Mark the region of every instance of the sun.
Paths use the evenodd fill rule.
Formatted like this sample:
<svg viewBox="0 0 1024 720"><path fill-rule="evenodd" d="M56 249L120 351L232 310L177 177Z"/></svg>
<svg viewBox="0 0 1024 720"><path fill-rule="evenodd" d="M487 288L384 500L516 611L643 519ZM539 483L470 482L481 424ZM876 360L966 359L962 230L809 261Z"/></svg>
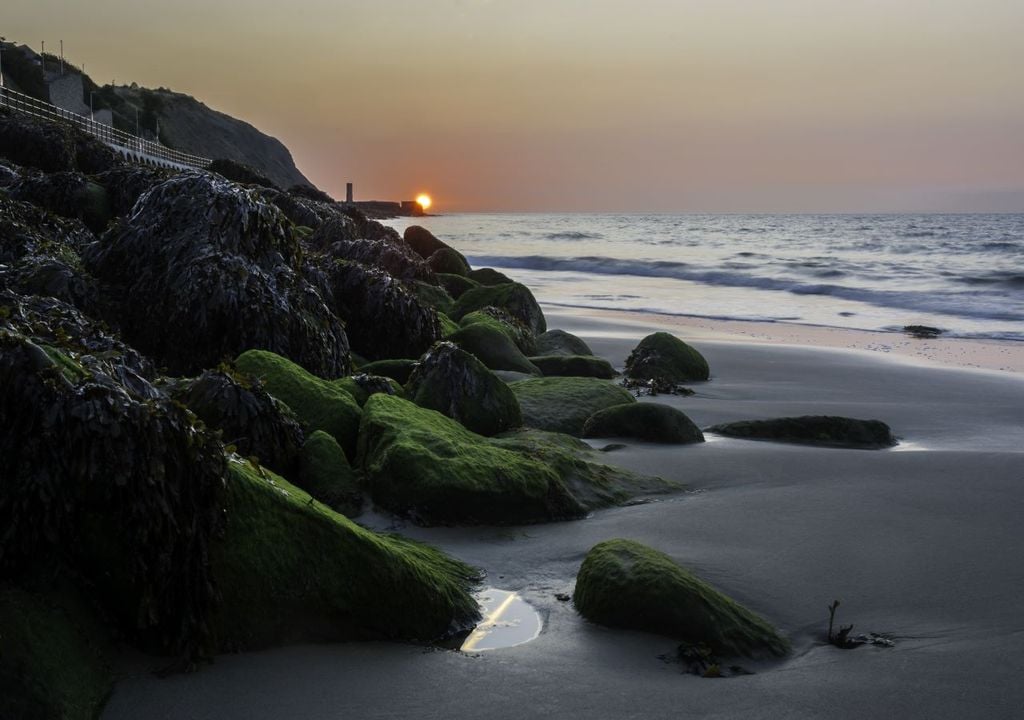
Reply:
<svg viewBox="0 0 1024 720"><path fill-rule="evenodd" d="M421 194L417 196L416 201L421 207L424 211L425 210L429 209L432 204L432 200L430 196L426 194Z"/></svg>

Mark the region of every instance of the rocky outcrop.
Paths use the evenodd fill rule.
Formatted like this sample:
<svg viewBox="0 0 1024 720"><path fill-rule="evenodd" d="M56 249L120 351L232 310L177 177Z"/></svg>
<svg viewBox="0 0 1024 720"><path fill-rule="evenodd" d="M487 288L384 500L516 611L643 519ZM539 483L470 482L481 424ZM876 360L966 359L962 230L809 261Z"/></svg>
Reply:
<svg viewBox="0 0 1024 720"><path fill-rule="evenodd" d="M803 416L760 420L739 421L717 425L707 428L708 432L744 439L772 441L833 447L868 449L880 449L895 446L897 442L889 426L879 420L863 420L833 416Z"/></svg>

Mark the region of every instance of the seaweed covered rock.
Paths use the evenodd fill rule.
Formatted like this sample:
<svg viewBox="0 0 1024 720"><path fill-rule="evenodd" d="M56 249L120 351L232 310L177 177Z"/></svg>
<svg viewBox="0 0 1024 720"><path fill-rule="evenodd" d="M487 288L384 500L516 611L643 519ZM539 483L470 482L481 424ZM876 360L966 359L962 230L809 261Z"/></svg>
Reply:
<svg viewBox="0 0 1024 720"><path fill-rule="evenodd" d="M441 329L442 337L446 338L460 329L460 326L453 321L445 314L441 312L437 312Z"/></svg>
<svg viewBox="0 0 1024 720"><path fill-rule="evenodd" d="M705 380L709 379L709 367L703 356L696 350L669 333L659 332L646 336L633 350L626 360L625 373L628 377L638 380L655 380L674 384L683 382Z"/></svg>
<svg viewBox="0 0 1024 720"><path fill-rule="evenodd" d="M212 161L207 168L208 171L219 174L226 179L239 184L253 185L276 189L276 184L251 166L235 160L220 158Z"/></svg>
<svg viewBox="0 0 1024 720"><path fill-rule="evenodd" d="M9 289L19 294L51 297L69 304L86 314L92 316L99 314L101 305L101 291L98 283L82 269L77 257L72 257L67 260L46 256L26 256L12 266L5 268L0 267L0 287Z"/></svg>
<svg viewBox="0 0 1024 720"><path fill-rule="evenodd" d="M530 361L546 376L564 376L591 377L605 379L611 379L618 374L614 368L606 359L590 356L553 355L529 357Z"/></svg>
<svg viewBox="0 0 1024 720"><path fill-rule="evenodd" d="M595 413L610 407L635 403L635 398L622 388L608 382L594 378L562 377L545 377L513 382L509 386L518 398L522 412L524 425L538 429L568 434L577 437L581 436L587 419Z"/></svg>
<svg viewBox="0 0 1024 720"><path fill-rule="evenodd" d="M319 430L311 434L301 449L299 467L294 484L306 491L315 499L347 517L354 517L359 514L362 503L362 494L357 482L355 474L343 450L332 436Z"/></svg>
<svg viewBox="0 0 1024 720"><path fill-rule="evenodd" d="M526 324L506 310L492 306L486 306L463 316L459 322L460 326L465 327L475 324L484 324L501 332L509 338L519 349L526 356L537 354L536 349L536 341L534 333Z"/></svg>
<svg viewBox="0 0 1024 720"><path fill-rule="evenodd" d="M642 493L665 492L671 485L659 479L639 476L591 461L592 451L571 438L557 435L519 432L500 438L484 438L444 415L395 397L380 394L372 396L365 405L360 432L358 464L363 470L366 487L377 505L425 524L519 523L582 517L589 509L611 505Z"/></svg>
<svg viewBox="0 0 1024 720"><path fill-rule="evenodd" d="M183 382L173 391L173 395L199 417L207 426L220 430L225 443L234 446L241 455L258 457L261 463L282 474L289 475L296 464L304 439L303 431L291 410L268 393L260 381L221 369L206 371L197 378Z"/></svg>
<svg viewBox="0 0 1024 720"><path fill-rule="evenodd" d="M416 361L411 359L388 359L368 363L360 369L367 374L382 376L391 379L404 386L409 379L416 365Z"/></svg>
<svg viewBox="0 0 1024 720"><path fill-rule="evenodd" d="M123 217L129 214L137 201L145 192L173 176L174 172L166 169L135 165L125 165L96 175L93 180L105 189L111 213L116 217Z"/></svg>
<svg viewBox="0 0 1024 720"><path fill-rule="evenodd" d="M464 276L469 272L470 268L467 260L462 254L450 247L444 247L439 249L429 256L427 263L434 273L443 273L458 276Z"/></svg>
<svg viewBox="0 0 1024 720"><path fill-rule="evenodd" d="M330 306L346 323L346 331L353 348L361 355L371 360L418 357L441 338L440 324L435 311L421 301L399 281L384 271L348 261L333 261L322 268L318 284L322 287Z"/></svg>
<svg viewBox="0 0 1024 720"><path fill-rule="evenodd" d="M111 205L105 188L81 174L73 172L61 172L49 174L31 174L23 176L10 190L10 195L13 199L29 202L65 218L81 220L91 231L98 233L105 229L113 216Z"/></svg>
<svg viewBox="0 0 1024 720"><path fill-rule="evenodd" d="M412 225L406 228L403 235L404 241L412 250L425 260L429 258L436 252L445 248L450 248L447 244L437 238L428 230L422 226Z"/></svg>
<svg viewBox="0 0 1024 720"><path fill-rule="evenodd" d="M515 283L512 279L500 272L491 268L480 268L472 270L467 274L467 278L482 286L494 286L504 284Z"/></svg>
<svg viewBox="0 0 1024 720"><path fill-rule="evenodd" d="M433 282L433 272L427 263L403 242L386 236L372 239L358 237L358 227L351 218L340 214L323 221L309 239L309 245L328 254L332 258L351 261L378 268L399 279L408 281L415 280Z"/></svg>
<svg viewBox="0 0 1024 720"><path fill-rule="evenodd" d="M462 276L435 271L435 276L439 283L449 294L453 299L457 299L465 292L475 287L479 287L479 283Z"/></svg>
<svg viewBox="0 0 1024 720"><path fill-rule="evenodd" d="M16 201L0 192L0 264L11 264L28 255L47 256L59 258L65 261L77 261L78 255L95 238L81 222L65 219L52 214L30 203Z"/></svg>
<svg viewBox="0 0 1024 720"><path fill-rule="evenodd" d="M441 286L419 281L411 281L408 286L420 301L440 313L446 313L450 311L454 303L453 299L445 289Z"/></svg>
<svg viewBox="0 0 1024 720"><path fill-rule="evenodd" d="M507 385L496 377L475 357L449 342L441 342L434 346L416 365L405 387L407 397L418 405L437 411L459 422L468 429L480 435L491 436L522 425L518 401Z"/></svg>
<svg viewBox="0 0 1024 720"><path fill-rule="evenodd" d="M348 344L343 327L318 293L300 274L301 250L288 231L287 221L274 206L261 202L255 194L210 174L184 173L159 184L141 197L130 217L116 225L83 253L86 268L109 286L121 301L121 309L113 316L127 340L176 374L191 374L251 348L261 348L286 356L317 374L330 377L344 375L349 368Z"/></svg>
<svg viewBox="0 0 1024 720"><path fill-rule="evenodd" d="M579 613L594 623L658 633L692 644L705 644L716 654L724 656L782 656L789 651L788 642L767 622L701 580L663 553L631 540L615 539L599 543L589 551L580 568L573 597L574 604Z"/></svg>
<svg viewBox="0 0 1024 720"><path fill-rule="evenodd" d="M686 414L670 406L654 403L643 402L613 406L597 412L588 418L583 428L582 436L589 438L618 437L631 437L650 442L682 444L704 442L705 438L700 430Z"/></svg>
<svg viewBox="0 0 1024 720"><path fill-rule="evenodd" d="M374 375L364 372L354 375L334 380L333 384L348 393L362 407L370 396L377 393L383 393L393 395L403 395L402 385L392 378L386 376Z"/></svg>
<svg viewBox="0 0 1024 720"><path fill-rule="evenodd" d="M468 325L449 335L447 339L475 356L491 370L505 370L537 375L541 373L527 358L504 332L487 323L477 323Z"/></svg>
<svg viewBox="0 0 1024 720"><path fill-rule="evenodd" d="M69 171L75 168L75 147L71 131L69 127L45 121L21 114L0 110L0 156L22 166L36 168L45 172Z"/></svg>
<svg viewBox="0 0 1024 720"><path fill-rule="evenodd" d="M466 315L474 311L490 306L502 308L526 325L533 334L537 335L546 331L546 322L542 311L531 291L520 283L508 283L503 285L485 286L471 289L460 296L450 314L453 320L459 321Z"/></svg>
<svg viewBox="0 0 1024 720"><path fill-rule="evenodd" d="M306 427L308 431L322 430L333 436L349 456L353 458L360 419L360 408L351 395L333 383L314 376L295 363L273 353L260 350L250 350L241 354L234 362L237 369L262 383L263 388L276 399L284 403Z"/></svg>
<svg viewBox="0 0 1024 720"><path fill-rule="evenodd" d="M541 334L536 337L536 354L546 356L560 355L573 356L592 356L593 353L590 348L582 339L568 332L558 329L553 329Z"/></svg>
<svg viewBox="0 0 1024 720"><path fill-rule="evenodd" d="M712 426L706 431L741 439L762 440L833 447L868 449L880 449L895 446L897 442L888 425L878 420L864 420L834 416L802 416L759 420L739 421Z"/></svg>
<svg viewBox="0 0 1024 720"><path fill-rule="evenodd" d="M15 299L5 296L0 301L0 407L0 444L4 482L0 484L0 527L4 527L0 579L7 580L60 567L74 567L73 577L87 584L94 600L125 634L142 645L166 652L194 653L207 645L208 616L215 598L207 559L208 548L221 523L220 493L225 466L220 440L194 424L194 415L146 381L147 363L93 326L72 309L51 299Z"/></svg>
<svg viewBox="0 0 1024 720"><path fill-rule="evenodd" d="M379 638L430 641L470 628L480 615L470 591L478 581L477 571L431 547L393 535L380 535L364 529L318 502L283 478L232 459L226 491L227 526L223 541L214 546L210 560L223 598L213 619L220 650L254 649L285 641Z"/></svg>

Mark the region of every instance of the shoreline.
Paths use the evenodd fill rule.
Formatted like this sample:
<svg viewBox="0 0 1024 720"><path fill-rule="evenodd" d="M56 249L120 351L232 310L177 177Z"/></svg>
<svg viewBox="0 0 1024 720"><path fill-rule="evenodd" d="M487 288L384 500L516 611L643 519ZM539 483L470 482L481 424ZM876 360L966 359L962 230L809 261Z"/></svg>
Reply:
<svg viewBox="0 0 1024 720"><path fill-rule="evenodd" d="M743 320L719 319L636 311L600 309L542 303L545 315L551 318L560 318L559 322L587 326L599 321L615 325L638 327L656 327L678 333L685 340L725 342L823 348L882 355L895 360L925 365L1007 373L1024 373L1024 342L1009 340L944 337L919 339L901 332L877 331L782 322L763 322Z"/></svg>

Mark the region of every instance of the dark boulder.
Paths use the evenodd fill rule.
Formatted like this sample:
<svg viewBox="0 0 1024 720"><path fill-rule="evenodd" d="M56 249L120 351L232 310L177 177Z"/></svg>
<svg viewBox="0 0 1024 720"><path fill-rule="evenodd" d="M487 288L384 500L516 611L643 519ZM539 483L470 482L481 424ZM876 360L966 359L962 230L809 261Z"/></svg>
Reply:
<svg viewBox="0 0 1024 720"><path fill-rule="evenodd" d="M111 211L115 217L123 217L129 215L138 199L147 191L173 176L174 172L169 170L137 165L128 165L101 173L93 178L96 183L105 188Z"/></svg>
<svg viewBox="0 0 1024 720"><path fill-rule="evenodd" d="M59 217L31 203L12 200L4 193L0 193L0 264L11 264L28 255L58 257L68 260L74 260L95 238L81 222Z"/></svg>
<svg viewBox="0 0 1024 720"><path fill-rule="evenodd" d="M480 285L476 282L464 277L435 271L435 275L439 283L450 294L452 298L457 299L465 292Z"/></svg>
<svg viewBox="0 0 1024 720"><path fill-rule="evenodd" d="M530 290L518 282L492 286L483 286L469 290L459 297L451 314L452 319L458 322L466 315L474 311L490 306L504 309L527 326L533 334L538 335L546 331L546 323L542 310Z"/></svg>
<svg viewBox="0 0 1024 720"><path fill-rule="evenodd" d="M269 188L277 188L275 183L250 165L234 160L221 158L213 160L207 168L211 172L217 173L226 179L236 183L247 185L254 185Z"/></svg>
<svg viewBox="0 0 1024 720"><path fill-rule="evenodd" d="M486 366L492 370L504 370L539 375L540 371L536 368L506 334L490 325L483 323L474 323L461 328L447 336L447 339L478 358Z"/></svg>
<svg viewBox="0 0 1024 720"><path fill-rule="evenodd" d="M594 413L609 407L635 403L636 399L620 387L608 382L593 378L565 377L544 377L513 382L509 385L520 402L524 425L542 430L563 433L577 437L582 436L585 423Z"/></svg>
<svg viewBox="0 0 1024 720"><path fill-rule="evenodd" d="M362 372L351 376L334 380L333 384L351 395L361 408L370 396L377 393L381 393L393 395L403 395L402 385L390 377ZM379 361L385 363L394 361Z"/></svg>
<svg viewBox="0 0 1024 720"><path fill-rule="evenodd" d="M362 504L362 494L354 472L343 450L332 435L318 430L311 434L301 449L299 471L293 475L296 479L294 484L306 491L315 499L347 517L356 517L360 512Z"/></svg>
<svg viewBox="0 0 1024 720"><path fill-rule="evenodd" d="M536 341L534 333L528 325L505 309L492 306L487 306L464 315L459 322L459 326L466 327L475 324L483 324L498 330L512 341L524 355L536 355Z"/></svg>
<svg viewBox="0 0 1024 720"><path fill-rule="evenodd" d="M536 354L549 356L554 355L567 355L592 356L593 352L583 340L572 334L559 329L553 329L541 334L536 337Z"/></svg>
<svg viewBox="0 0 1024 720"><path fill-rule="evenodd" d="M14 266L0 268L0 287L9 289L19 294L51 297L69 304L89 316L102 315L102 298L99 283L82 269L77 257L69 255L67 261L59 257L30 255L22 257Z"/></svg>
<svg viewBox="0 0 1024 720"><path fill-rule="evenodd" d="M470 271L467 275L467 277L482 286L494 286L516 282L512 279L500 272L491 268L480 268Z"/></svg>
<svg viewBox="0 0 1024 720"><path fill-rule="evenodd" d="M466 428L480 435L491 436L520 426L522 422L519 404L513 392L475 357L449 342L441 342L434 346L416 365L405 387L406 396L418 405L438 411L462 424Z"/></svg>
<svg viewBox="0 0 1024 720"><path fill-rule="evenodd" d="M16 164L37 169L47 173L77 170L90 174L105 171L124 164L117 153L91 136L69 125L49 121L0 109L0 156Z"/></svg>
<svg viewBox="0 0 1024 720"><path fill-rule="evenodd" d="M463 255L457 251L451 248L441 248L433 253L426 261L433 272L450 274L460 276L465 276L470 270L469 264Z"/></svg>
<svg viewBox="0 0 1024 720"><path fill-rule="evenodd" d="M833 447L868 449L879 449L895 446L897 442L889 426L879 420L863 420L833 416L804 416L759 420L740 421L712 426L707 431L731 437Z"/></svg>
<svg viewBox="0 0 1024 720"><path fill-rule="evenodd" d="M708 363L698 351L669 333L659 332L647 336L638 344L627 358L625 372L628 377L638 380L648 380L653 379L668 383L676 383L706 380L710 377Z"/></svg>
<svg viewBox="0 0 1024 720"><path fill-rule="evenodd" d="M91 230L96 233L103 231L111 219L113 214L110 201L105 188L80 174L72 172L61 172L49 174L26 174L9 190L11 198L32 203L44 209L66 218L80 220Z"/></svg>
<svg viewBox="0 0 1024 720"><path fill-rule="evenodd" d="M602 358L590 356L548 355L529 357L530 361L546 376L571 376L610 379L618 374L610 363Z"/></svg>
<svg viewBox="0 0 1024 720"><path fill-rule="evenodd" d="M705 438L699 428L682 412L668 405L644 402L618 405L601 410L590 416L584 425L582 436L588 438L621 437L630 437L649 442L683 444L704 442Z"/></svg>
<svg viewBox="0 0 1024 720"><path fill-rule="evenodd" d="M450 248L447 244L437 238L428 230L422 226L412 225L406 228L403 236L404 240L412 250L425 260L431 257L436 251L446 248Z"/></svg>
<svg viewBox="0 0 1024 720"><path fill-rule="evenodd" d="M403 386L408 382L416 365L416 361L411 359L386 359L368 363L362 367L361 371L368 374L387 378L391 379Z"/></svg>
<svg viewBox="0 0 1024 720"><path fill-rule="evenodd" d="M210 174L185 173L163 182L141 197L130 217L117 224L83 254L86 268L110 287L122 304L115 318L125 338L177 374L189 374L212 366L249 348L264 348L289 358L321 376L338 377L349 370L348 344L343 327L318 293L300 274L301 249L287 230L287 222L274 206L261 202L255 194Z"/></svg>
<svg viewBox="0 0 1024 720"><path fill-rule="evenodd" d="M418 280L434 283L433 273L427 263L401 241L384 238L370 239L356 237L358 230L352 220L344 216L337 216L326 220L317 228L308 241L310 247L324 252L331 258L356 262L383 270L396 278L407 281Z"/></svg>

